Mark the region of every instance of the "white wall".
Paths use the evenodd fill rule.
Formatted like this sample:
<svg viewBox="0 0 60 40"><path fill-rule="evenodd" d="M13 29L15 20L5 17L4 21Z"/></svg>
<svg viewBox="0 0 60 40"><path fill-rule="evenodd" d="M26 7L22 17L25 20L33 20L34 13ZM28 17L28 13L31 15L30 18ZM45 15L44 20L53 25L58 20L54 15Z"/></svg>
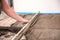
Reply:
<svg viewBox="0 0 60 40"><path fill-rule="evenodd" d="M56 12L60 12L60 6L59 8L60 2L59 4L60 0L14 0L14 8L16 12L28 12L26 11L31 12L35 12L39 11L44 12L51 12L49 11Z"/></svg>

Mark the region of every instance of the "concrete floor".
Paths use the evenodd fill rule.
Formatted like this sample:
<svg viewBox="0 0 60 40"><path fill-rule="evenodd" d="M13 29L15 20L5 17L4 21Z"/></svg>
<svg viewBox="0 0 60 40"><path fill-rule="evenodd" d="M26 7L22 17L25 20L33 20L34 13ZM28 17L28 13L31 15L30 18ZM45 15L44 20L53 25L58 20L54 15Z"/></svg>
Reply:
<svg viewBox="0 0 60 40"><path fill-rule="evenodd" d="M29 40L60 40L60 15L40 15L38 22L32 27L30 28L29 33L28 31L26 35L28 39Z"/></svg>

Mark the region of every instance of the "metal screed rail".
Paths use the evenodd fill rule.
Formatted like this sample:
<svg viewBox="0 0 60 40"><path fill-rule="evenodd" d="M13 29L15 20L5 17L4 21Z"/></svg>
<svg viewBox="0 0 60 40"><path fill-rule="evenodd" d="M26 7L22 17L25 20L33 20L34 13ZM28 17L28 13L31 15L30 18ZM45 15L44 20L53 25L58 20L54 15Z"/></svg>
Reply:
<svg viewBox="0 0 60 40"><path fill-rule="evenodd" d="M28 31L31 26L35 24L39 17L39 14L37 13L29 20L29 24L28 22L17 34L10 40L17 40L21 39L22 36Z"/></svg>

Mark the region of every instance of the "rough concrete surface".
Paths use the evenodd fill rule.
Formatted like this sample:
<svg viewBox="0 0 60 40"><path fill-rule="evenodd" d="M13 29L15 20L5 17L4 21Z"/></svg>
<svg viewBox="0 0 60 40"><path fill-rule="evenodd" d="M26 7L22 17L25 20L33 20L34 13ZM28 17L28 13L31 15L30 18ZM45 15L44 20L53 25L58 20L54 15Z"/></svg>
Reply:
<svg viewBox="0 0 60 40"><path fill-rule="evenodd" d="M28 31L26 35L28 39L29 40L60 40L60 15L56 15L58 14L54 15L40 15L39 19L35 25L30 28L29 33Z"/></svg>

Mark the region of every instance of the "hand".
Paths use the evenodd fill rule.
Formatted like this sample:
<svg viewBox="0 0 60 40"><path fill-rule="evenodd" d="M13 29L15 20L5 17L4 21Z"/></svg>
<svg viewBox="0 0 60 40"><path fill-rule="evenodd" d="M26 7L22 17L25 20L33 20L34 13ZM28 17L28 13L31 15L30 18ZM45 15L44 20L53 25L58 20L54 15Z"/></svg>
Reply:
<svg viewBox="0 0 60 40"><path fill-rule="evenodd" d="M29 21L25 19L24 18L21 22L22 24L26 24L30 22Z"/></svg>

